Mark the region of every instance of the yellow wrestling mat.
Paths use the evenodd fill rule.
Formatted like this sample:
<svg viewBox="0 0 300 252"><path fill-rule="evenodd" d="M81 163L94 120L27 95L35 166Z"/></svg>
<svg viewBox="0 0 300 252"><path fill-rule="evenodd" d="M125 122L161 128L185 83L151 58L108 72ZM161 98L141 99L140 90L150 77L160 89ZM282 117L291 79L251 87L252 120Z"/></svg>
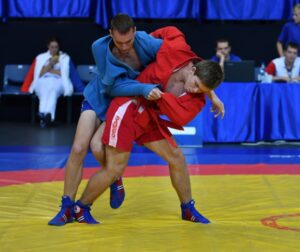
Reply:
<svg viewBox="0 0 300 252"><path fill-rule="evenodd" d="M74 223L61 227L48 226L47 222L57 213L64 182L37 183L0 187L0 251L4 252L17 251L43 252L76 251L80 252L103 251L199 251L264 251L300 251L300 176L284 175L245 175L223 176L191 176L193 195L196 202L196 206L204 216L210 219L212 223L207 225L193 223L181 220L179 203L170 181L169 177L141 177L124 179L126 194L125 202L120 209L114 210L109 207L109 196L108 191L94 203L92 213L94 217L102 222L99 226ZM84 188L86 181L83 182L80 191Z"/></svg>

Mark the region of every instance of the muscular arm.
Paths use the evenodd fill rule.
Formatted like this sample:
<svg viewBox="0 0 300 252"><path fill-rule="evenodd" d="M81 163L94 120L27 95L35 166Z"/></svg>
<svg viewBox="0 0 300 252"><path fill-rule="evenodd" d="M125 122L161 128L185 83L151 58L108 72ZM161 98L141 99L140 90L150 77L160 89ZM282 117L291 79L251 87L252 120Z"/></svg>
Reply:
<svg viewBox="0 0 300 252"><path fill-rule="evenodd" d="M111 88L109 91L109 95L114 97L121 96L137 96L142 95L143 97L147 99L149 95L149 94L154 88L158 88L161 86L158 84L149 84L141 83L137 81L124 77L122 78L118 78L115 83Z"/></svg>
<svg viewBox="0 0 300 252"><path fill-rule="evenodd" d="M225 112L224 104L223 103L215 93L212 89L211 91L207 93L207 95L210 100L212 104L212 105L211 109L210 109L212 113L215 113L214 117L218 117L220 114L222 119L224 118Z"/></svg>

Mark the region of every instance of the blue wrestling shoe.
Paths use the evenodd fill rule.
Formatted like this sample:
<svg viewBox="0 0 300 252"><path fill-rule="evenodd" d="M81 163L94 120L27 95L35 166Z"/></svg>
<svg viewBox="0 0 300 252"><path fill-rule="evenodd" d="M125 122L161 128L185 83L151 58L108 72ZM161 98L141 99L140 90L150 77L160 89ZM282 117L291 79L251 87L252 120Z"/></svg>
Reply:
<svg viewBox="0 0 300 252"><path fill-rule="evenodd" d="M61 226L65 225L65 224L73 222L74 218L74 211L73 213L74 205L74 201L69 198L71 197L67 196L63 196L62 199L61 209L58 213L53 219L48 222L48 225Z"/></svg>
<svg viewBox="0 0 300 252"><path fill-rule="evenodd" d="M86 205L82 204L79 200L75 203L74 210L74 212L76 221L80 223L93 224L99 224L99 222L95 220L92 216L90 212L91 210L90 205Z"/></svg>
<svg viewBox="0 0 300 252"><path fill-rule="evenodd" d="M113 183L110 187L110 204L111 208L115 209L119 208L122 204L124 200L125 196L125 192L121 176L118 180Z"/></svg>
<svg viewBox="0 0 300 252"><path fill-rule="evenodd" d="M195 206L195 202L196 201L192 200L191 201L185 204L181 203L182 219L185 220L195 222L199 222L205 224L207 224L211 222L203 216L195 209L194 204Z"/></svg>

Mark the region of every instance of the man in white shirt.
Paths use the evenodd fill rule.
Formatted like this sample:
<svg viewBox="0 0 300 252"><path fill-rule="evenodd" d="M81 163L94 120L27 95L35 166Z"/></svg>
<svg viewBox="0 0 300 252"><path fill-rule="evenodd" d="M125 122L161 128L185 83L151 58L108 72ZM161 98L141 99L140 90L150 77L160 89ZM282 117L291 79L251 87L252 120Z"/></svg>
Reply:
<svg viewBox="0 0 300 252"><path fill-rule="evenodd" d="M269 75L272 75L272 81L277 82L275 81L282 82L300 82L300 57L296 56L298 55L298 45L294 43L290 42L291 43L288 43L285 50L284 51L284 56L273 60L269 63L265 70Z"/></svg>

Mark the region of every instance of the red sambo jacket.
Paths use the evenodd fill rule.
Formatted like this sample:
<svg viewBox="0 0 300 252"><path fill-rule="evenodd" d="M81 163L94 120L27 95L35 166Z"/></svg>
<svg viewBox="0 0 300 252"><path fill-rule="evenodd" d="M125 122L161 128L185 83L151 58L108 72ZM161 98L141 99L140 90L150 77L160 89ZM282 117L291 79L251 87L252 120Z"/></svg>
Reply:
<svg viewBox="0 0 300 252"><path fill-rule="evenodd" d="M139 76L137 80L144 83L150 83L161 84L164 92L166 89L167 83L169 78L176 68L177 69L193 60L203 60L194 53L186 42L183 33L175 27L166 27L157 30L150 34L155 37L164 39L163 43L156 57L156 61L147 66L147 67ZM148 101L143 98L140 98L140 104L142 104L146 111L146 115L141 116L141 119L137 119L137 123L144 128L151 124L150 121L154 122L159 125L159 128L162 133L166 133L168 131L167 127L170 127L180 129L195 117L202 109L205 105L205 94L190 94L186 93L178 97L176 97L169 93L165 93L160 100L152 101ZM166 115L172 123L164 122L159 118L159 114ZM174 146L174 142L167 137L167 134L164 134L168 139Z"/></svg>

